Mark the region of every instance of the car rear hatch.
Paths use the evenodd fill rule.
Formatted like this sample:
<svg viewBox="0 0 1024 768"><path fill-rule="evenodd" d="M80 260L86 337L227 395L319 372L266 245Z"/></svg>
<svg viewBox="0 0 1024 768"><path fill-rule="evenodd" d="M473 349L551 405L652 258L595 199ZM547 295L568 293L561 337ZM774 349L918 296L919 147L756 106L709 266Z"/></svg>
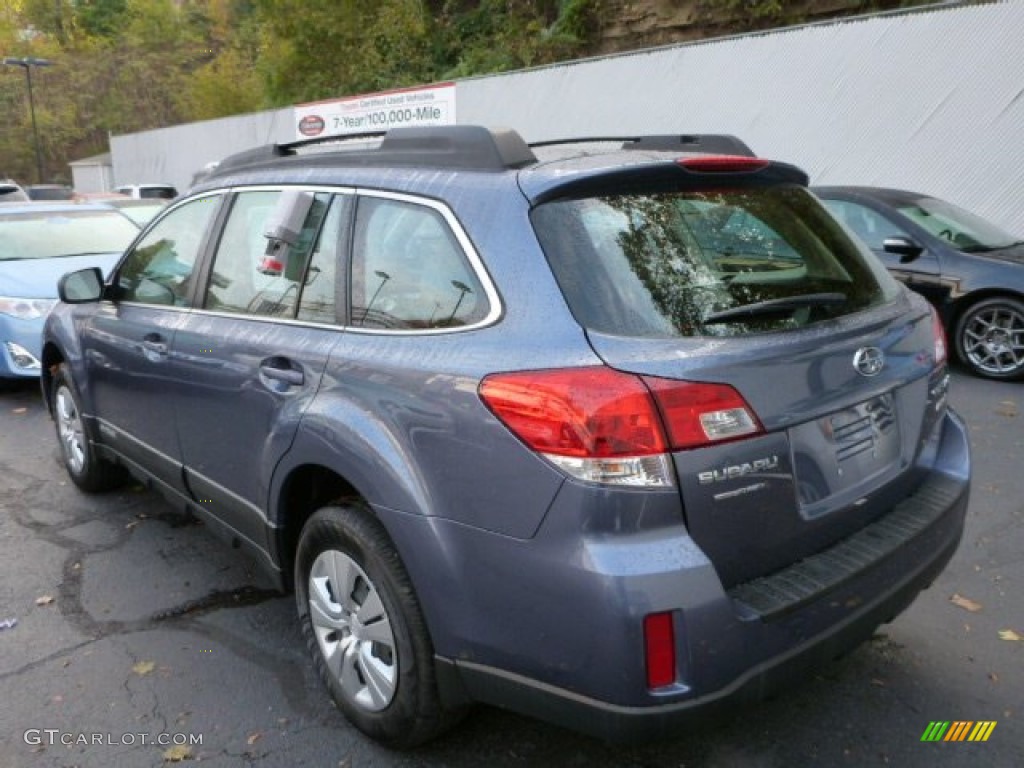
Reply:
<svg viewBox="0 0 1024 768"><path fill-rule="evenodd" d="M538 195L532 217L539 238L574 315L587 332L592 347L609 368L637 375L654 396L665 424L688 530L714 564L726 588L771 573L824 549L865 527L914 490L924 476L925 452L945 400L945 348L940 326L926 304L903 291L871 256L855 244L804 189L805 179L797 169L750 158L716 158L666 162L569 180ZM673 413L697 416L705 435L676 439Z"/></svg>

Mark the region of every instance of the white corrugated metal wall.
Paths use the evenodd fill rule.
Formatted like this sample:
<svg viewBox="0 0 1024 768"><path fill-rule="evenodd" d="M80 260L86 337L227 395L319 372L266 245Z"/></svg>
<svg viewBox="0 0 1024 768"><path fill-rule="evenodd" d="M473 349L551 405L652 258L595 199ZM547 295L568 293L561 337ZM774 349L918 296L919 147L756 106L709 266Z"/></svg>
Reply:
<svg viewBox="0 0 1024 768"><path fill-rule="evenodd" d="M1024 2L946 7L903 14L889 14L694 44L683 45L457 82L457 121L516 127L529 141L583 135L712 132L736 133L763 156L794 162L809 171L813 183L886 185L915 189L952 200L1024 235L1024 163L1019 161L1024 138ZM289 112L284 110L113 138L114 171L119 182L169 180L185 188L192 173L211 159L260 143L291 140L292 130Z"/></svg>

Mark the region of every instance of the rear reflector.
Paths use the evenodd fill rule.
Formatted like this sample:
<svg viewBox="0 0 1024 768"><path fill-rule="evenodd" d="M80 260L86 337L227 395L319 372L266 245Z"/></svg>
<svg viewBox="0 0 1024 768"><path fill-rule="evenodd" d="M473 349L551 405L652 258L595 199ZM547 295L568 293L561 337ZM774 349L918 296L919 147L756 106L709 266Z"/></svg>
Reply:
<svg viewBox="0 0 1024 768"><path fill-rule="evenodd" d="M934 342L934 351L935 365L938 366L946 363L948 355L946 334L940 318L935 308L930 306L932 321L932 326Z"/></svg>
<svg viewBox="0 0 1024 768"><path fill-rule="evenodd" d="M702 173L752 172L768 167L770 161L761 158L726 155L705 155L681 158L676 162L688 171Z"/></svg>
<svg viewBox="0 0 1024 768"><path fill-rule="evenodd" d="M633 375L601 366L496 374L486 377L480 385L480 398L520 440L573 477L591 482L647 487L672 486L674 482L669 452L712 444L760 432L760 424L739 393L725 384L697 383Z"/></svg>
<svg viewBox="0 0 1024 768"><path fill-rule="evenodd" d="M646 615L643 623L647 685L652 690L676 683L676 660L672 612L663 612Z"/></svg>

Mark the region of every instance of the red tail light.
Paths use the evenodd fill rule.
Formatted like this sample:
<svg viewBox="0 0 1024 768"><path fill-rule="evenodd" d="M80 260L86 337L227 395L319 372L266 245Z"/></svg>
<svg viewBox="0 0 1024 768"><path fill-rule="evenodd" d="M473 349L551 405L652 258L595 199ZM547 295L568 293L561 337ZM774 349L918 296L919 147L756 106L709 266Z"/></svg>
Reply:
<svg viewBox="0 0 1024 768"><path fill-rule="evenodd" d="M485 378L480 387L480 397L495 414L522 441L573 476L590 481L627 485L660 486L673 484L668 453L761 432L758 421L741 396L728 385L688 382L633 375L601 367L494 374Z"/></svg>
<svg viewBox="0 0 1024 768"><path fill-rule="evenodd" d="M688 157L679 159L677 163L685 169L693 172L704 173L751 172L765 168L769 165L769 161L765 159L745 156L721 155L705 155Z"/></svg>
<svg viewBox="0 0 1024 768"><path fill-rule="evenodd" d="M644 377L645 382L654 394L668 429L669 443L674 450L686 449L746 436L764 431L753 412L739 393L729 385L713 383L699 383Z"/></svg>
<svg viewBox="0 0 1024 768"><path fill-rule="evenodd" d="M592 458L647 455L665 453L667 446L657 411L647 389L638 377L601 367L498 374L487 377L481 385L480 394L484 401L507 426L532 449L542 453L569 457Z"/></svg>
<svg viewBox="0 0 1024 768"><path fill-rule="evenodd" d="M672 612L664 612L645 615L643 626L647 683L648 688L654 689L670 685L676 681L676 660Z"/></svg>

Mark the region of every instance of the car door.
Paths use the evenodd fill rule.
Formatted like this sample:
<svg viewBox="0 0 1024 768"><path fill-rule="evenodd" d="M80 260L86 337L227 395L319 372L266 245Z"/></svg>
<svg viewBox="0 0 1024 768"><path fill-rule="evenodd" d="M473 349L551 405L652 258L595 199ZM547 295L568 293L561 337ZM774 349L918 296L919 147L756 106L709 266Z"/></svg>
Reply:
<svg viewBox="0 0 1024 768"><path fill-rule="evenodd" d="M909 227L893 220L893 218L866 204L849 200L829 199L823 201L828 209L860 238L882 261L895 278L936 303L941 303L940 263L936 253L927 246L927 242ZM905 238L922 247L921 253L915 258L906 261L903 256L885 250L884 241L890 238Z"/></svg>
<svg viewBox="0 0 1024 768"><path fill-rule="evenodd" d="M265 508L272 470L291 443L300 418L318 388L327 359L340 330L335 323L336 264L341 255L350 204L349 195L307 191L312 200L297 239L277 265L263 260L269 244L265 234L283 191L263 188L235 192L195 310L178 327L173 349L174 406L188 487L194 499L212 516L260 548L266 547Z"/></svg>
<svg viewBox="0 0 1024 768"><path fill-rule="evenodd" d="M208 195L186 202L169 211L130 248L112 277L113 301L103 301L81 330L81 340L96 422L104 443L128 460L144 468L159 481L177 492L184 492L180 450L172 409L173 383L170 374L170 350L175 334L186 318L193 299L193 275L221 202L221 195Z"/></svg>

